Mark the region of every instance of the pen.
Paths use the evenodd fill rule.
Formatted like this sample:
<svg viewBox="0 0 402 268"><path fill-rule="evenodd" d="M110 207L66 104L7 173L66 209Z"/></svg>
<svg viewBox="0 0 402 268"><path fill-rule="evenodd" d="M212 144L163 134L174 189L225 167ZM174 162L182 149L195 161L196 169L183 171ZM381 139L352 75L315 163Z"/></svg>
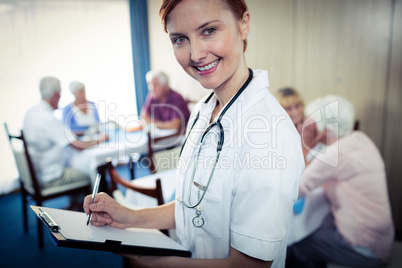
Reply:
<svg viewBox="0 0 402 268"><path fill-rule="evenodd" d="M98 173L96 177L94 186L91 200L91 204L93 204L97 193L98 191L101 175ZM88 225L91 219L92 213L92 211L90 211L87 218L87 225Z"/></svg>

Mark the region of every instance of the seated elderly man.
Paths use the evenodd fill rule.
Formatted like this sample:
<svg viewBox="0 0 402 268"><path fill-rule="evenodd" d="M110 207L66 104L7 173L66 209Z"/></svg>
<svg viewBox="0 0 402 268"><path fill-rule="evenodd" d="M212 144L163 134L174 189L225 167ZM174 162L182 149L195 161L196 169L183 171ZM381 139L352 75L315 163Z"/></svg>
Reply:
<svg viewBox="0 0 402 268"><path fill-rule="evenodd" d="M394 229L390 207L383 159L375 145L366 134L359 131L353 131L354 119L354 109L351 103L342 97L330 95L316 100L306 108L306 112L315 122L319 131L324 134L324 140L327 146L324 153L317 152L314 159L306 168L301 179L299 195L303 197L309 194L314 188L322 186L326 197L330 205L330 213L323 221L320 227L308 237L289 247L287 253L287 267L325 267L325 263L328 262L350 267L382 267L387 261L390 255L394 236Z"/></svg>
<svg viewBox="0 0 402 268"><path fill-rule="evenodd" d="M31 156L36 174L40 184L44 188L52 186L62 185L71 182L83 180L89 180L88 176L75 169L68 167L65 155L65 150L68 145L77 150L83 150L94 146L108 139L107 135L102 135L97 141L87 142L82 142L77 139L73 132L54 116L53 111L57 109L60 97L61 88L59 80L54 77L43 77L40 82L40 91L42 99L38 104L28 110L25 117L23 129L29 152Z"/></svg>
<svg viewBox="0 0 402 268"><path fill-rule="evenodd" d="M160 71L149 71L146 76L149 92L144 106L142 110L141 115L147 123L154 123L157 128L164 129L179 129L184 130L190 115L190 113L186 102L180 94L170 88L169 84L169 80L166 74Z"/></svg>

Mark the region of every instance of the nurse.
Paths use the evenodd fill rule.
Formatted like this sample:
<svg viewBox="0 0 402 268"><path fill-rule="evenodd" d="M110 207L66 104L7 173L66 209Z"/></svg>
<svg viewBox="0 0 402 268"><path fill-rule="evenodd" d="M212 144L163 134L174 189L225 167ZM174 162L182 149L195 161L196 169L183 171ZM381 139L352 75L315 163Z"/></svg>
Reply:
<svg viewBox="0 0 402 268"><path fill-rule="evenodd" d="M250 29L250 15L244 0L163 0L160 12L163 25L171 40L176 58L184 70L204 87L212 90L211 94L199 102L191 116L177 171L176 201L158 207L133 211L121 206L105 194L98 194L94 204L90 205L90 195L84 199L85 213L93 212L91 224L98 226L108 225L119 228L135 227L165 229L176 229L178 241L192 252L192 258L139 256L127 255L136 265L150 267L284 267L285 261L287 236L292 214L292 207L297 197L299 182L304 166L300 137L288 115L268 90L268 76L266 71L252 70L247 67L244 54Z"/></svg>

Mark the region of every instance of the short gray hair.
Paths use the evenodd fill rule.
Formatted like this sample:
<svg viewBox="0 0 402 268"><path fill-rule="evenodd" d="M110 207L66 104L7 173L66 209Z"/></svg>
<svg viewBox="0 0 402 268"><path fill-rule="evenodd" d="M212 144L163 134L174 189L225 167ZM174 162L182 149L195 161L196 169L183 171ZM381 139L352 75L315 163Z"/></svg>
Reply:
<svg viewBox="0 0 402 268"><path fill-rule="evenodd" d="M155 77L156 77L161 85L169 85L169 79L165 72L159 70L155 71L151 70L146 75L146 81L149 82Z"/></svg>
<svg viewBox="0 0 402 268"><path fill-rule="evenodd" d="M340 96L332 95L328 95L322 98L318 98L306 106L305 115L310 118L316 123L317 129L319 131L329 130L331 134L339 138L350 134L353 130L355 117L355 113L353 105L347 99Z"/></svg>
<svg viewBox="0 0 402 268"><path fill-rule="evenodd" d="M78 90L83 89L85 88L85 84L79 81L72 81L71 83L70 81L69 87L72 94L73 94Z"/></svg>
<svg viewBox="0 0 402 268"><path fill-rule="evenodd" d="M40 82L39 86L42 99L49 99L53 96L54 92L59 92L61 91L60 80L54 77L48 76L47 77L43 77L40 81Z"/></svg>

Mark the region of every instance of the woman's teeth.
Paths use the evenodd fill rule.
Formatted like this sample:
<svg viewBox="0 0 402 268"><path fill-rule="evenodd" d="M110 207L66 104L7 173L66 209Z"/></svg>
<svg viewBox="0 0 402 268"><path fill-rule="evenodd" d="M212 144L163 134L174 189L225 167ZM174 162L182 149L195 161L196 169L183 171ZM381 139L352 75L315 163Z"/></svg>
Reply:
<svg viewBox="0 0 402 268"><path fill-rule="evenodd" d="M197 67L198 70L202 71L206 71L214 67L218 64L219 60L217 60L205 66L201 67Z"/></svg>

